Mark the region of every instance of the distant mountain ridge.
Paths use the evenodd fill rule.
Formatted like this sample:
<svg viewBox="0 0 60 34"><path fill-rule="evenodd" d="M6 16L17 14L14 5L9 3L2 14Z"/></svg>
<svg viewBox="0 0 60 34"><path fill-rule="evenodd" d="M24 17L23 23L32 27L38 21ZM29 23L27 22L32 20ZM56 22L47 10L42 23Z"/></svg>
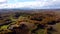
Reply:
<svg viewBox="0 0 60 34"><path fill-rule="evenodd" d="M23 9L0 9L0 12L17 12L18 11L22 12L31 11L29 12L34 11L60 11L60 9L25 9L27 10Z"/></svg>

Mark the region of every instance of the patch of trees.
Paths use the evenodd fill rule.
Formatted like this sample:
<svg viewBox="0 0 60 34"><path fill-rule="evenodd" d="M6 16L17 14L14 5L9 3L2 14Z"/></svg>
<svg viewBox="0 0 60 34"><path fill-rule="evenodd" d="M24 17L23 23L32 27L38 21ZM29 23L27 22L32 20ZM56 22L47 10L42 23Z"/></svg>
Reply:
<svg viewBox="0 0 60 34"><path fill-rule="evenodd" d="M0 15L0 20L4 20L3 19Z"/></svg>
<svg viewBox="0 0 60 34"><path fill-rule="evenodd" d="M7 19L3 22L5 23L1 23L0 26L7 25L11 23L12 23L11 19Z"/></svg>
<svg viewBox="0 0 60 34"><path fill-rule="evenodd" d="M44 29L45 27L46 26L41 24L35 23L36 26L37 24L37 28L32 30L32 31L30 32L35 34L37 30Z"/></svg>
<svg viewBox="0 0 60 34"><path fill-rule="evenodd" d="M42 15L38 14L36 14L30 18L32 20L39 21L39 25L37 25L37 28L33 30L32 29L32 33L37 33L35 32L41 28L41 29L45 28L44 29L46 28L47 32L45 33L52 34L51 32L52 30L52 32L55 31L53 27L52 26L49 28L48 29L48 25L55 25L55 24L60 22L60 20L55 18L57 17L56 16L58 15L52 14L40 14ZM41 16L42 16L42 17L41 18ZM41 23L41 24L40 25L40 23ZM43 24L45 25L42 25Z"/></svg>
<svg viewBox="0 0 60 34"><path fill-rule="evenodd" d="M21 12L15 12L15 13L14 17L17 18L21 16L25 16L30 15L32 14Z"/></svg>
<svg viewBox="0 0 60 34"><path fill-rule="evenodd" d="M12 27L14 28L9 30L12 30L11 34L28 34L29 32L29 30L27 26L23 24L22 24L18 27Z"/></svg>

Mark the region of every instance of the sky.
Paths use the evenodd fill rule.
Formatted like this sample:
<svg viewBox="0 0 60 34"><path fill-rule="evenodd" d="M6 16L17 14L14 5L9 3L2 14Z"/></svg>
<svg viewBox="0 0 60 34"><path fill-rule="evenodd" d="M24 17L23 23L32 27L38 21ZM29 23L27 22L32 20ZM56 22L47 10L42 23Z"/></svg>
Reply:
<svg viewBox="0 0 60 34"><path fill-rule="evenodd" d="M24 8L37 9L59 9L60 7L60 0L0 0L0 9L5 9L18 8Z"/></svg>

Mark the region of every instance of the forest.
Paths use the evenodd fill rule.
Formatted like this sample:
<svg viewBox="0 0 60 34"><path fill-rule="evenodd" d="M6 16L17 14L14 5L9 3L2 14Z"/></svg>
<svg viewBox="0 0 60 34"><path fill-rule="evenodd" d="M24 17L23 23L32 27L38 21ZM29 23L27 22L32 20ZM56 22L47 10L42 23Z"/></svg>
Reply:
<svg viewBox="0 0 60 34"><path fill-rule="evenodd" d="M13 11L9 12L4 12L6 13L1 12L0 15L0 34L56 34L56 33L60 34L59 31L60 33L60 31L57 30L58 28L60 30L59 28L60 28L59 26L60 26L60 17L59 11L57 12L58 11L53 12L55 11L37 11L39 12L35 11L37 12L31 11L32 12L28 11L24 12L26 10L22 11L18 11L12 12ZM58 25L58 24L59 24L59 25Z"/></svg>

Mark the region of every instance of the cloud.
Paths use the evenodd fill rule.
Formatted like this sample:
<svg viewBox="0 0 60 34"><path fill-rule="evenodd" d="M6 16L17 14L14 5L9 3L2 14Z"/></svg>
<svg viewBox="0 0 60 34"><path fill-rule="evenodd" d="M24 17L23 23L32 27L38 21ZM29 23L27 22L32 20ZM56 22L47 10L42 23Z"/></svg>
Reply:
<svg viewBox="0 0 60 34"><path fill-rule="evenodd" d="M31 1L33 2L18 2L14 4L7 4L7 7L10 8L17 8L28 7L32 8L37 7L42 7L46 4L43 4L46 2L41 3L43 2L35 1Z"/></svg>
<svg viewBox="0 0 60 34"><path fill-rule="evenodd" d="M6 2L8 0L0 0L0 2Z"/></svg>
<svg viewBox="0 0 60 34"><path fill-rule="evenodd" d="M25 2L16 2L16 0L14 0L16 3L11 3L9 2L4 4L0 4L0 8L31 8L35 9L35 8L39 9L44 8L60 8L60 7L59 3L60 5L60 0L38 0ZM0 1L1 2L6 2L6 0L1 0L3 1ZM11 1L12 1L12 0L11 0Z"/></svg>
<svg viewBox="0 0 60 34"><path fill-rule="evenodd" d="M7 3L7 0L0 0L0 4Z"/></svg>

